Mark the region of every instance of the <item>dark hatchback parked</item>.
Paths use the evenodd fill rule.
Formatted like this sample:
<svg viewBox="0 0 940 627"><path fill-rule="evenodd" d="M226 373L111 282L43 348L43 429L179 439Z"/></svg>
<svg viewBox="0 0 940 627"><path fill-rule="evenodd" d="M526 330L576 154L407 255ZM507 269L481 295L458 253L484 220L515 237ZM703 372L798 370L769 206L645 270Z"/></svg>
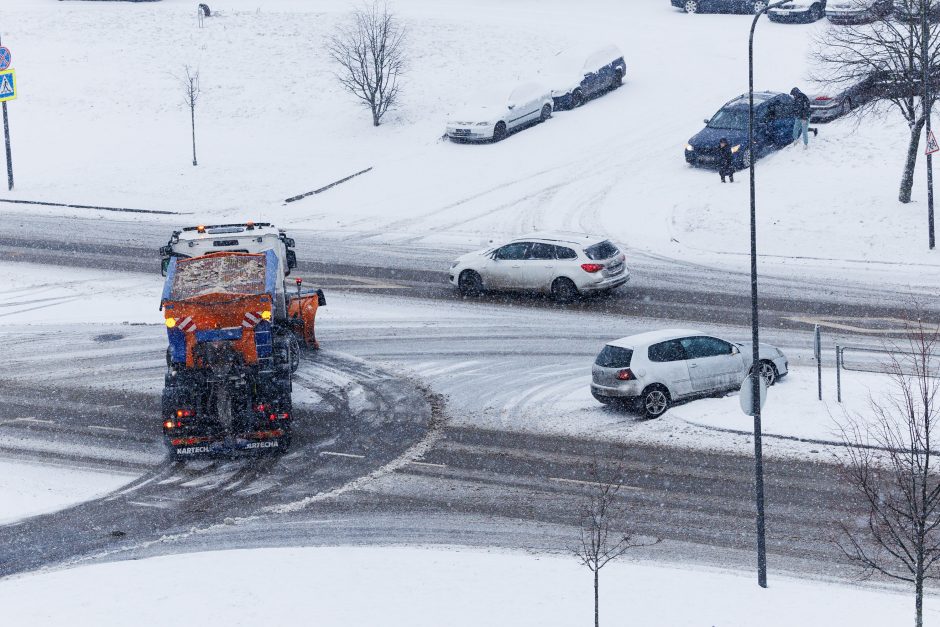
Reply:
<svg viewBox="0 0 940 627"><path fill-rule="evenodd" d="M551 88L554 110L563 110L576 108L592 97L596 97L621 86L626 72L626 65L621 51L615 45L608 45L588 51L578 50L565 50L554 57L540 79Z"/></svg>
<svg viewBox="0 0 940 627"><path fill-rule="evenodd" d="M756 159L792 143L795 117L792 97L786 94L773 92L754 92L755 117L754 144L749 150L748 145L749 100L746 93L726 103L710 120L706 120L706 127L689 140L685 149L685 159L690 165L716 166L717 162L719 139L726 138L732 148L735 169L749 168L752 157Z"/></svg>
<svg viewBox="0 0 940 627"><path fill-rule="evenodd" d="M672 6L683 10L688 13L740 13L753 14L762 10L767 6L768 2L764 0L671 0Z"/></svg>
<svg viewBox="0 0 940 627"><path fill-rule="evenodd" d="M766 13L770 21L780 23L808 23L817 21L825 17L826 0L795 0L777 8L771 9Z"/></svg>

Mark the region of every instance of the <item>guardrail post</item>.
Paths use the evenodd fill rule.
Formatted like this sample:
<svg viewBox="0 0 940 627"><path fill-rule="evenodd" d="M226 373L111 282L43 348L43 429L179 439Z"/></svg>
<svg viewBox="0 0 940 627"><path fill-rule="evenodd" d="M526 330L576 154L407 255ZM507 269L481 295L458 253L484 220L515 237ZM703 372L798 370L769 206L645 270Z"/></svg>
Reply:
<svg viewBox="0 0 940 627"><path fill-rule="evenodd" d="M822 402L822 381L821 358L821 334L819 325L815 325L814 354L817 364L818 395L818 400Z"/></svg>
<svg viewBox="0 0 940 627"><path fill-rule="evenodd" d="M836 351L836 368L837 390L837 400L840 404L842 402L841 387L841 349L839 345L836 345L835 349Z"/></svg>

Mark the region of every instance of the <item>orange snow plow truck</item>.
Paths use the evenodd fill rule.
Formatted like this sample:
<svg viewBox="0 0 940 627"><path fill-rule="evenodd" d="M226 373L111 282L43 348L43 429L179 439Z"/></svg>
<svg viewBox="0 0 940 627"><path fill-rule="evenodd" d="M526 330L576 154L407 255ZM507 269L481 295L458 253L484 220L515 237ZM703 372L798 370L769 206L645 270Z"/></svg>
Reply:
<svg viewBox="0 0 940 627"><path fill-rule="evenodd" d="M293 240L269 223L248 223L190 227L173 233L167 245L161 248L162 270L166 278L161 301L168 336L167 369L162 400L163 431L171 455L178 458L217 453L270 449L284 451L290 446L292 422L292 376L298 365L301 343L312 350L318 347L313 328L318 307L326 304L322 290L301 290L301 279L296 280L296 290L289 290L285 279L296 265Z"/></svg>

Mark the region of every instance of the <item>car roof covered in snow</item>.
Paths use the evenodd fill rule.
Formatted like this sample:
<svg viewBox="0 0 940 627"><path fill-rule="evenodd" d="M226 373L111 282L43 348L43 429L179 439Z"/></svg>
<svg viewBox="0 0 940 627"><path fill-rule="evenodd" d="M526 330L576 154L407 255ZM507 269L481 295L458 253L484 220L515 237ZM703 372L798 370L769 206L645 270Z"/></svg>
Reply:
<svg viewBox="0 0 940 627"><path fill-rule="evenodd" d="M690 329L664 329L662 330L650 331L621 338L608 342L607 345L631 349L669 340L691 336L699 336L708 335L698 330Z"/></svg>
<svg viewBox="0 0 940 627"><path fill-rule="evenodd" d="M749 108L749 95L745 93L727 102L722 108L737 108L741 107L745 108ZM756 106L773 99L783 94L776 92L764 91L762 92L754 92L754 101Z"/></svg>
<svg viewBox="0 0 940 627"><path fill-rule="evenodd" d="M607 240L607 236L602 236L582 233L561 231L540 231L521 236L513 239L512 242L537 240L551 242L560 242L588 246Z"/></svg>

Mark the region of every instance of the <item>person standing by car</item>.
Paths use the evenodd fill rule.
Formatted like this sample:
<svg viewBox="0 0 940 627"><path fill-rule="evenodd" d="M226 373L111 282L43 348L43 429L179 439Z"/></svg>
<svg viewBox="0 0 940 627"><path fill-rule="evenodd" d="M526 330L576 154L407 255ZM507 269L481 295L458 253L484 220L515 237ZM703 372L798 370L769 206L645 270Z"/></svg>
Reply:
<svg viewBox="0 0 940 627"><path fill-rule="evenodd" d="M790 94L794 99L794 111L795 117L793 129L793 141L795 142L802 133L804 149L808 148L808 143L809 121L811 114L811 107L809 98L799 88L795 87L791 90Z"/></svg>
<svg viewBox="0 0 940 627"><path fill-rule="evenodd" d="M725 183L726 176L730 178L730 182L734 182L733 178L734 170L732 150L726 137L719 140L718 153L718 170L722 183Z"/></svg>

